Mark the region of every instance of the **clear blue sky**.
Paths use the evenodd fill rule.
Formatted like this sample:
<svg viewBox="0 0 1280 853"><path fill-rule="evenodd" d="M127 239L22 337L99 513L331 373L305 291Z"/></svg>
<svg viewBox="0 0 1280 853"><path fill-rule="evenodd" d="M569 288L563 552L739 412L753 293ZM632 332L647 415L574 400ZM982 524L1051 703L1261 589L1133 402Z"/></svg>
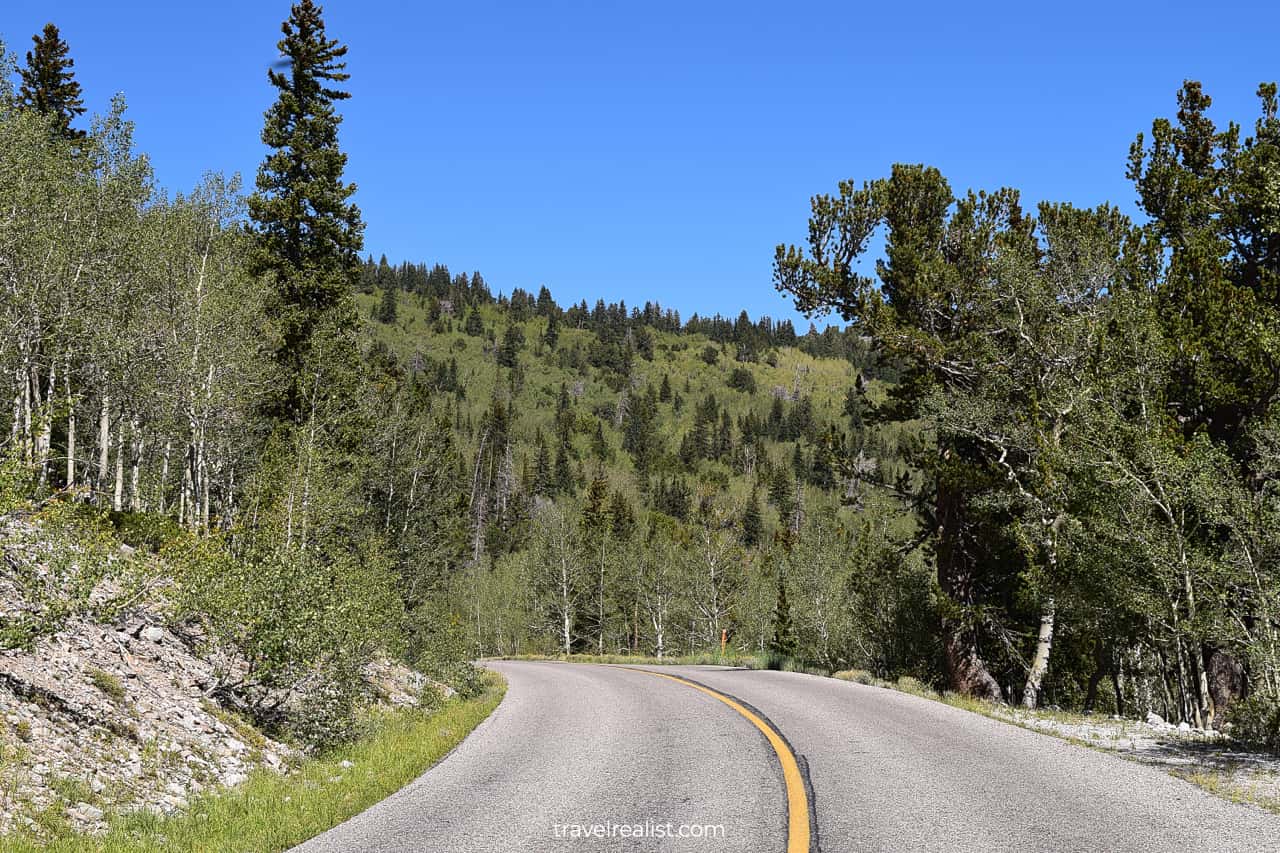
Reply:
<svg viewBox="0 0 1280 853"><path fill-rule="evenodd" d="M335 0L324 4L329 32L349 45L350 90L341 137L368 225L367 249L394 259L444 261L455 271L481 269L494 288L549 286L562 304L584 298L656 299L683 312L795 316L770 283L774 244L804 239L810 194L832 189L838 179L879 177L897 160L941 167L956 189L1016 185L1029 203L1046 198L1090 205L1109 200L1134 210L1124 172L1128 143L1158 115L1171 115L1182 79L1200 78L1214 99L1214 116L1253 124L1257 82L1279 78L1280 4L1272 3L1017 3L595 2L423 3ZM289 3L239 0L206 3L7 0L0 7L0 37L24 54L31 34L52 18L68 39L90 108L101 111L116 90L127 94L139 146L152 157L158 180L172 191L191 187L206 169L242 173L249 183L264 152L257 135L273 94L264 77Z"/></svg>

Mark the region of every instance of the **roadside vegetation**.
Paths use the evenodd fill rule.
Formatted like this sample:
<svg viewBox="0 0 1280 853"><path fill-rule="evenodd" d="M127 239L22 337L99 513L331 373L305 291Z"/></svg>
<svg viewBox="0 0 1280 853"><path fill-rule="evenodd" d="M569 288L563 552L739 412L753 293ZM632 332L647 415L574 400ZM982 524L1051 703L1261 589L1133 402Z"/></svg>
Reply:
<svg viewBox="0 0 1280 853"><path fill-rule="evenodd" d="M472 658L521 654L700 660L709 655L823 672L864 671L873 679L1029 708L1047 705L1144 720L1147 714L1280 749L1280 121L1274 84L1260 85L1254 121L1220 125L1199 82L1185 82L1173 116L1136 136L1127 166L1144 218L1134 222L1111 206L1024 205L1016 189L956 190L936 168L911 163L814 197L807 246L778 246L773 283L804 312L840 319L823 329L739 313L685 316L657 302L557 302L548 286L488 282L480 272L369 255L339 139L347 47L326 34L319 6L300 0L286 22L261 138L268 152L247 195L235 177L213 176L182 195L157 188L120 97L82 130L84 107L57 27L47 27L22 65L4 52L0 77L0 259L9 289L0 305L0 511L88 510L171 565L176 619L247 663L215 690L217 700L269 731L322 750L353 739L364 704L357 673L380 654L399 658L464 692L479 690ZM45 577L19 578L29 595L75 599L0 623L5 648L29 648L88 601L81 560Z"/></svg>
<svg viewBox="0 0 1280 853"><path fill-rule="evenodd" d="M286 850L357 814L412 781L445 756L494 710L505 692L505 683L495 673L484 674L483 692L469 700L458 697L440 701L432 708L380 711L361 722L364 733L358 739L303 760L283 774L262 770L234 789L219 791L195 799L185 811L171 817L142 812L110 817L108 831L100 837L54 835L35 841L10 836L3 839L4 849L16 853L31 851L121 853L145 853L149 851L253 851L263 853Z"/></svg>

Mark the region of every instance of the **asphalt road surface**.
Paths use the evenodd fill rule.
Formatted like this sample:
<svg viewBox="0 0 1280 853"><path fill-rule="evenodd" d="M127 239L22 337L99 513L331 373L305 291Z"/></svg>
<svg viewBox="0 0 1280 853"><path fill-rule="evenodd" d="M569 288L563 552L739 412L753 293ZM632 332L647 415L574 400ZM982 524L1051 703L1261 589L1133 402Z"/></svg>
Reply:
<svg viewBox="0 0 1280 853"><path fill-rule="evenodd" d="M1280 851L1280 818L1250 806L1230 804L1157 770L934 702L878 688L799 674L704 667L630 668L544 662L490 663L509 680L508 692L500 707L442 762L392 797L296 849L302 853L361 851L456 851L460 853L519 851L750 851L754 853L816 851Z"/></svg>

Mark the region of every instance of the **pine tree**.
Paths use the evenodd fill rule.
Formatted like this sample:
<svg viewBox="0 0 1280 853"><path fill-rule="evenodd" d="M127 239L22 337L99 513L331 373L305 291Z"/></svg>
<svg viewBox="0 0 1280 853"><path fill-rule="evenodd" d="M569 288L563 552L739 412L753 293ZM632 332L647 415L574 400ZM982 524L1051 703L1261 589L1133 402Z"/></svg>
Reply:
<svg viewBox="0 0 1280 853"><path fill-rule="evenodd" d="M33 36L34 49L26 54L26 67L20 70L19 102L21 106L35 110L50 117L53 131L63 138L74 141L85 138L85 132L71 127L71 122L84 113L81 87L74 77L74 61L68 57L68 44L61 38L58 26L47 22L41 34Z"/></svg>
<svg viewBox="0 0 1280 853"><path fill-rule="evenodd" d="M754 547L760 543L763 530L763 521L757 491L753 489L742 519L742 543L749 548Z"/></svg>
<svg viewBox="0 0 1280 853"><path fill-rule="evenodd" d="M634 531L635 525L635 515L631 505L625 495L616 491L612 495L609 510L611 532L615 539L621 542L629 541Z"/></svg>
<svg viewBox="0 0 1280 853"><path fill-rule="evenodd" d="M534 469L532 485L532 494L544 496L551 496L554 492L554 486L550 453L540 429L536 437L537 454Z"/></svg>
<svg viewBox="0 0 1280 853"><path fill-rule="evenodd" d="M773 616L773 635L769 643L769 654L778 658L789 658L795 656L797 645L787 594L785 570L779 569L777 576L777 594Z"/></svg>
<svg viewBox="0 0 1280 853"><path fill-rule="evenodd" d="M377 310L376 319L383 324L392 324L396 322L398 313L397 289L393 283L387 283L384 287L379 305Z"/></svg>
<svg viewBox="0 0 1280 853"><path fill-rule="evenodd" d="M274 358L282 373L272 414L297 423L305 416L305 387L310 381L307 368L317 338L328 338L323 356L331 364L358 364L353 336L356 322L352 291L360 279L364 224L359 209L349 201L356 187L342 180L347 158L338 145L339 116L334 105L350 95L332 86L348 79L343 59L348 49L326 35L320 7L308 0L293 5L277 46L290 67L288 73L270 68L267 78L278 91L277 100L266 113L261 140L272 150L259 168L255 193L247 200L256 243L252 261L253 271L265 278L268 288L267 309L279 328Z"/></svg>
<svg viewBox="0 0 1280 853"><path fill-rule="evenodd" d="M548 348L554 351L557 345L559 338L559 318L557 313L553 312L547 314L547 323L543 339Z"/></svg>
<svg viewBox="0 0 1280 853"><path fill-rule="evenodd" d="M569 463L567 448L565 444L560 444L557 450L554 467L554 482L557 492L572 494L575 490L574 478Z"/></svg>
<svg viewBox="0 0 1280 853"><path fill-rule="evenodd" d="M518 356L524 345L525 341L522 329L517 323L511 323L504 332L502 342L497 351L497 360L499 365L509 368L515 368L518 363Z"/></svg>

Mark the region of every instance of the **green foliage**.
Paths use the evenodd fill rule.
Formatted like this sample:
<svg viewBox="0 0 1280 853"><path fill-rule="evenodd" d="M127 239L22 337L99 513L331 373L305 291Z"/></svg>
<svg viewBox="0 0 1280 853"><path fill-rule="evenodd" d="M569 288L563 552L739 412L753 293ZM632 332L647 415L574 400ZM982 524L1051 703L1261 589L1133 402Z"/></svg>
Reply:
<svg viewBox="0 0 1280 853"><path fill-rule="evenodd" d="M780 570L777 574L777 597L773 614L773 633L768 649L771 656L780 659L790 658L795 655L797 644L792 624L791 611L787 596L787 586L785 573Z"/></svg>
<svg viewBox="0 0 1280 853"><path fill-rule="evenodd" d="M176 569L178 616L202 623L212 644L242 654L249 668L242 678L222 685L222 696L274 730L287 730L315 745L350 735L360 703L360 667L376 650L396 647L401 606L389 568L374 542L353 543L351 550L320 555L277 545L259 548L243 557L232 556L217 538L188 538L172 543L162 554ZM280 697L294 692L305 697L296 710L280 706Z"/></svg>
<svg viewBox="0 0 1280 853"><path fill-rule="evenodd" d="M102 836L73 835L65 823L53 837L38 840L6 836L5 851L67 853L161 853L223 850L284 851L304 842L360 812L408 784L448 754L499 705L506 686L495 673L485 673L483 691L472 700L451 699L435 710L407 709L380 713L368 719L365 733L358 741L328 750L320 756L306 760L285 774L265 769L254 773L248 781L233 789L209 791L194 799L188 808L176 814L162 815L144 810L109 817L109 830Z"/></svg>
<svg viewBox="0 0 1280 853"><path fill-rule="evenodd" d="M741 367L735 367L731 372L727 383L729 387L747 394L754 394L757 389L755 375L751 370Z"/></svg>
<svg viewBox="0 0 1280 853"><path fill-rule="evenodd" d="M1258 694L1233 704L1228 715L1231 736L1241 742L1280 753L1280 705L1274 697Z"/></svg>
<svg viewBox="0 0 1280 853"><path fill-rule="evenodd" d="M34 110L48 117L53 134L69 140L79 140L85 137L85 132L71 127L71 122L85 113L80 85L74 78L74 61L69 56L69 47L61 37L58 27L48 22L41 33L31 37L35 47L26 54L26 66L20 70L19 102L21 106Z"/></svg>
<svg viewBox="0 0 1280 853"><path fill-rule="evenodd" d="M327 36L320 8L310 0L293 5L278 46L289 72L271 69L267 76L279 95L266 114L261 141L272 150L257 172L256 191L247 201L256 243L251 268L269 282L267 311L274 324L274 358L280 369L272 413L296 425L304 420L319 372L316 363L327 360L348 367L356 361L349 336L355 322L351 291L360 275L358 254L363 244L363 223L359 209L348 201L356 186L342 181L347 158L339 148L337 132L341 121L334 105L350 95L334 86L348 80L343 59L348 49ZM336 378L330 376L324 384L332 386Z"/></svg>
<svg viewBox="0 0 1280 853"><path fill-rule="evenodd" d="M94 668L89 671L91 684L114 702L122 702L127 695L122 683L118 677L103 670Z"/></svg>
<svg viewBox="0 0 1280 853"><path fill-rule="evenodd" d="M375 318L379 323L390 324L396 322L398 314L398 304L397 289L391 286L384 288Z"/></svg>

